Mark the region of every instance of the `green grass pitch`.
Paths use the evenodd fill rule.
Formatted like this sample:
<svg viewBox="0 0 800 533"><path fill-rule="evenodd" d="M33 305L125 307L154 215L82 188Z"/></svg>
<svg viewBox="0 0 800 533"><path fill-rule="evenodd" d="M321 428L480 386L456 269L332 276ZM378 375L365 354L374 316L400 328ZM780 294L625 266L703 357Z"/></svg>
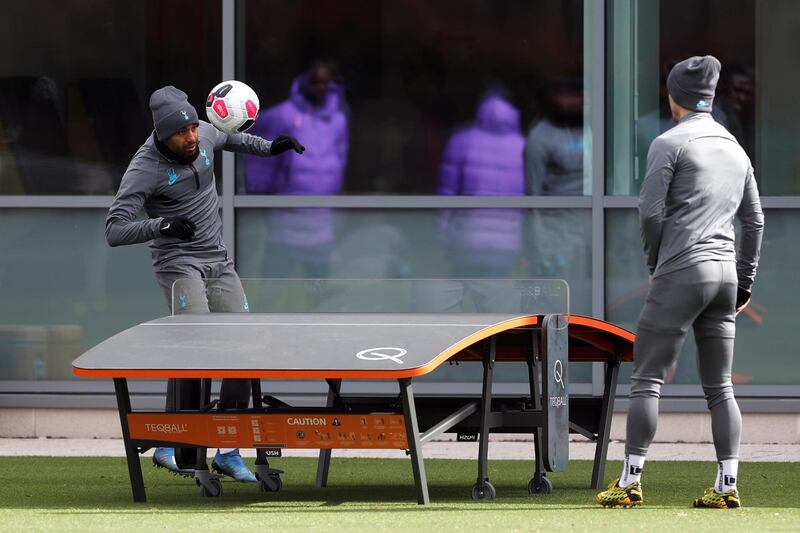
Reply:
<svg viewBox="0 0 800 533"><path fill-rule="evenodd" d="M643 479L645 506L637 509L602 509L592 501L596 491L588 488L592 463L572 460L566 472L549 474L555 488L551 495L528 496L526 487L533 468L530 461L490 461L490 478L497 490L497 500L489 502L472 501L469 493L478 471L474 460L426 460L432 506L417 506L410 462L396 459L336 459L334 453L327 489L314 489L316 460L301 458L283 458L272 461L272 466L285 470L283 490L277 493L260 494L256 486L225 481L220 498L199 498L193 482L150 467L149 459L142 459L148 503L133 504L124 458L78 458L0 457L0 530L5 531L183 531L195 533L203 531L405 531L571 531L611 532L638 531L800 531L799 463L743 463L739 471L743 510L691 509L691 500L711 485L716 467L713 463L651 461ZM609 462L607 481L620 470L620 462Z"/></svg>

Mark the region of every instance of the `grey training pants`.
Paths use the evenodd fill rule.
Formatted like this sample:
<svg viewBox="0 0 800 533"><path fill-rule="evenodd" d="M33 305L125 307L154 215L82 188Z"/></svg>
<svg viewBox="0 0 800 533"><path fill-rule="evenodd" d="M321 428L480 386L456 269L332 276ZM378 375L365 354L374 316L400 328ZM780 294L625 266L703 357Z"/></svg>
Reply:
<svg viewBox="0 0 800 533"><path fill-rule="evenodd" d="M706 261L680 270L659 276L654 279L638 322L634 350L634 368L631 380L630 402L627 423L626 453L645 456L656 431L660 391L668 370L676 362L689 328L693 326L697 347L697 361L700 379L712 420L712 433L718 461L738 458L741 427L741 415L734 397L731 379L735 331L735 307L738 283L735 262Z"/></svg>
<svg viewBox="0 0 800 533"><path fill-rule="evenodd" d="M248 312L247 302L241 282L234 268L233 260L224 260L216 263L173 264L160 267L155 274L159 284L173 313ZM196 409L200 407L200 379L170 379L168 383L166 409L172 411L183 409ZM245 409L249 406L250 381L245 379L223 379L220 392L220 406L224 409Z"/></svg>

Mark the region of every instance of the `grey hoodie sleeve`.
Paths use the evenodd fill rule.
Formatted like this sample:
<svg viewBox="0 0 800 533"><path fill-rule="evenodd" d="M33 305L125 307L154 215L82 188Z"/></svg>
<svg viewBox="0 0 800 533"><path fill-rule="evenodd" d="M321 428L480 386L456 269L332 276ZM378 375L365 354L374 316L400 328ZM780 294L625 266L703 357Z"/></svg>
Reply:
<svg viewBox="0 0 800 533"><path fill-rule="evenodd" d="M251 154L261 156L271 156L270 149L272 142L257 136L245 133L233 134L227 134L214 128L215 133L214 146L215 150L223 149L231 152Z"/></svg>
<svg viewBox="0 0 800 533"><path fill-rule="evenodd" d="M760 254L760 250L764 225L764 217L761 207L759 194L752 167L750 167L745 181L743 197L737 213L741 226L742 231L741 242L737 258L738 285L747 291L751 291L755 276Z"/></svg>
<svg viewBox="0 0 800 533"><path fill-rule="evenodd" d="M641 189L638 208L640 220L641 234L649 273L654 274L658 261L658 256L662 235L665 204L671 183L674 176L676 156L670 146L658 137L652 143L648 151L646 175Z"/></svg>
<svg viewBox="0 0 800 533"><path fill-rule="evenodd" d="M536 128L533 128L527 137L523 153L524 161L526 195L543 195L547 169L546 168L547 154L545 148L538 137Z"/></svg>
<svg viewBox="0 0 800 533"><path fill-rule="evenodd" d="M147 172L134 167L129 167L123 177L117 194L107 214L105 229L106 240L110 246L126 245L146 242L160 236L159 226L162 220L161 218L136 220L146 200L153 192L154 182L152 178L152 172Z"/></svg>

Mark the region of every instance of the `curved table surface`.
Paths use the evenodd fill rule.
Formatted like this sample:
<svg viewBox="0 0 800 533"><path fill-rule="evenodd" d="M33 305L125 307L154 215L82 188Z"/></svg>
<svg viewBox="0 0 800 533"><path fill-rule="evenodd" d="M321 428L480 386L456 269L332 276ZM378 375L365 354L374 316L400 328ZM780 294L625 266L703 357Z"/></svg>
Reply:
<svg viewBox="0 0 800 533"><path fill-rule="evenodd" d="M271 378L294 379L395 379L417 377L431 372L449 360L459 361L480 360L483 354L481 341L497 335L497 360L525 360L526 351L531 344L531 332L541 318L535 315L491 314L333 313L302 313L280 314L244 313L207 313L169 316L140 324L117 334L87 351L73 362L73 371L76 376L102 378ZM569 361L632 360L633 333L615 325L586 316L570 315L569 320Z"/></svg>

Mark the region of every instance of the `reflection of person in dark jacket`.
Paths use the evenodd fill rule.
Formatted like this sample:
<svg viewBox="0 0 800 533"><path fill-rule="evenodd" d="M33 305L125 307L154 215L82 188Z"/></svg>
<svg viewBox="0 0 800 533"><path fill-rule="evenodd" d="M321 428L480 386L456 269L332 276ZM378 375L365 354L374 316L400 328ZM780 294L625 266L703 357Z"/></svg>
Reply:
<svg viewBox="0 0 800 533"><path fill-rule="evenodd" d="M247 193L256 194L303 195L331 195L339 193L342 187L348 152L348 118L342 87L334 81L334 68L326 62L317 61L293 82L289 99L262 112L252 130L254 134L270 138L283 134L301 138L307 149L302 158L293 156L269 159L245 156L245 180ZM268 251L265 258L264 271L267 276L285 276L297 262L301 263L311 277L325 277L329 268L334 238L334 216L332 210L321 208L276 209L268 214Z"/></svg>
<svg viewBox="0 0 800 533"><path fill-rule="evenodd" d="M752 160L753 154L753 118L754 78L752 68L737 64L727 64L720 74L719 85L715 99L712 115L717 122L725 127L737 140Z"/></svg>

